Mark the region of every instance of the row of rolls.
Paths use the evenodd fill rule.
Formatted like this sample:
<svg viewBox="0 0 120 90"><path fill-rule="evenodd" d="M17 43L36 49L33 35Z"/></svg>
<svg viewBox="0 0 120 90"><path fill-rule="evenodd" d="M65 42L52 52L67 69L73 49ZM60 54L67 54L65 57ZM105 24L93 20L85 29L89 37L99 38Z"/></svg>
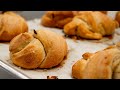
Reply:
<svg viewBox="0 0 120 90"><path fill-rule="evenodd" d="M58 65L64 60L68 53L68 46L64 37L56 33L49 30L33 30L29 31L28 28L27 21L21 16L16 13L9 11L0 14L0 40L2 43L7 42L5 41L10 42L9 48L11 61L14 64L25 69L34 69L38 68L45 69L54 68ZM65 35L71 36L75 36L87 39L99 40L106 36L114 34L115 30L116 29L120 27L120 14L119 10L116 14L116 16L114 19L108 16L108 11L47 11L41 18L41 24L46 27L55 28L59 28L63 31ZM113 46L109 46L109 47L103 50L99 51L95 53L91 53L87 52L88 53L83 54L83 58L77 61L72 67L72 77L79 79L115 79L120 78L119 71L120 73L120 43L117 43L117 44Z"/></svg>
<svg viewBox="0 0 120 90"><path fill-rule="evenodd" d="M79 36L82 38L89 39L102 39L103 36L112 35L117 27L118 29L120 25L120 14L119 10L116 14L115 20L107 15L108 11L48 11L42 16L40 25L41 24L46 27L61 28L65 34L70 36L74 35ZM21 33L28 32L28 26L26 20L21 16L13 12L7 11L9 12L5 12L1 14L0 15L0 41L10 41L17 35Z"/></svg>

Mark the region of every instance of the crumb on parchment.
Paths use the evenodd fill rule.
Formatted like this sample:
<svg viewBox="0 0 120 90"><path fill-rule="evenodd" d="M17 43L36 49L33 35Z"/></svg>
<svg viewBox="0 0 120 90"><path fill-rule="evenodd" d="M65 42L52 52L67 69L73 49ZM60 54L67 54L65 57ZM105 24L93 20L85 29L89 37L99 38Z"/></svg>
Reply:
<svg viewBox="0 0 120 90"><path fill-rule="evenodd" d="M56 76L47 76L47 79L58 79L58 77Z"/></svg>

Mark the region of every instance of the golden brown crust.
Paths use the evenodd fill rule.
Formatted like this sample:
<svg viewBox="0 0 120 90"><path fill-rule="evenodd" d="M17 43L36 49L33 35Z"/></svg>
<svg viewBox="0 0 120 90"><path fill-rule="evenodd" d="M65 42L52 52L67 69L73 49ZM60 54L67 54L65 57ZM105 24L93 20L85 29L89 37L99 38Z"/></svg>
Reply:
<svg viewBox="0 0 120 90"><path fill-rule="evenodd" d="M10 48L9 48L12 53L15 53L20 51L21 50L33 40L33 36L28 33L23 33L21 34L20 34L12 39L10 43Z"/></svg>
<svg viewBox="0 0 120 90"><path fill-rule="evenodd" d="M64 58L67 54L67 44L64 38L61 36L53 32L44 30L35 30L37 31L33 31L30 33L24 33L17 36L10 42L10 46L9 48L10 52L10 56L12 61L14 64L23 68L29 69L42 68L51 68L61 63Z"/></svg>
<svg viewBox="0 0 120 90"><path fill-rule="evenodd" d="M72 21L73 17L80 14L80 13L84 11L47 11L43 16L41 22L41 24L47 27L51 27L64 28L64 24L65 25L71 21ZM107 14L107 11L99 11L105 14Z"/></svg>
<svg viewBox="0 0 120 90"><path fill-rule="evenodd" d="M119 44L116 45L111 47L110 47L101 51L99 51L90 56L87 60L85 64L84 62L83 64L84 60L80 60L73 65L72 69L73 77L80 79L119 79L120 77L118 76L120 71L120 53ZM80 73L75 73L78 72ZM81 64L82 62L82 66Z"/></svg>
<svg viewBox="0 0 120 90"><path fill-rule="evenodd" d="M43 16L41 22L41 24L48 27L52 27L63 28L65 24L66 24L71 21L72 21L72 19L74 15L72 11L47 11Z"/></svg>
<svg viewBox="0 0 120 90"><path fill-rule="evenodd" d="M106 15L101 13L97 11L94 12L90 11L83 11L78 13L80 14L79 15L75 16L72 21L64 26L64 30L65 34L70 35L76 35L86 39L100 39L104 36L113 34L115 29L116 29L116 22Z"/></svg>
<svg viewBox="0 0 120 90"><path fill-rule="evenodd" d="M103 14L107 14L109 12L107 11L99 11L103 13Z"/></svg>
<svg viewBox="0 0 120 90"><path fill-rule="evenodd" d="M34 37L38 39L40 41L41 41L45 49L46 55L45 59L40 66L40 68L50 68L59 64L67 54L67 45L65 39L63 37L59 37L57 34L50 31L44 31L46 30L42 31L44 30L35 31L38 33L33 35L35 36Z"/></svg>
<svg viewBox="0 0 120 90"><path fill-rule="evenodd" d="M83 59L87 60L89 58L91 58L89 57L93 55L93 53L90 53L88 52L82 55Z"/></svg>
<svg viewBox="0 0 120 90"><path fill-rule="evenodd" d="M40 42L38 41L40 40L35 39L23 49L20 51L14 54L11 54L11 60L12 60L14 64L19 65L17 66L22 67L28 69L33 69L38 68L38 67L44 59L45 58L45 54L44 49Z"/></svg>
<svg viewBox="0 0 120 90"><path fill-rule="evenodd" d="M9 48L10 52L10 56L13 63L18 66L28 69L33 69L38 67L44 59L45 57L45 53L44 48L39 40L35 39L34 39L32 35L28 33L25 33L21 34L15 37L10 43L10 50Z"/></svg>
<svg viewBox="0 0 120 90"><path fill-rule="evenodd" d="M86 60L82 59L80 60L78 60L72 67L72 75L74 78L81 79L83 75L83 73L82 73L84 69L87 62Z"/></svg>
<svg viewBox="0 0 120 90"><path fill-rule="evenodd" d="M12 12L5 12L5 13L0 15L0 41L8 41L12 40L15 36L21 33L27 32L28 31L28 27L26 21L20 16Z"/></svg>

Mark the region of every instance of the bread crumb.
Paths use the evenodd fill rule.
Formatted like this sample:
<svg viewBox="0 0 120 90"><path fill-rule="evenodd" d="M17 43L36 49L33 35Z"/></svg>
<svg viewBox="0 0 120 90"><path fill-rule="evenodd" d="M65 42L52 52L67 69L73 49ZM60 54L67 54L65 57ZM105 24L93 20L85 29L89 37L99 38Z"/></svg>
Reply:
<svg viewBox="0 0 120 90"><path fill-rule="evenodd" d="M56 76L47 76L47 79L58 79L58 77Z"/></svg>

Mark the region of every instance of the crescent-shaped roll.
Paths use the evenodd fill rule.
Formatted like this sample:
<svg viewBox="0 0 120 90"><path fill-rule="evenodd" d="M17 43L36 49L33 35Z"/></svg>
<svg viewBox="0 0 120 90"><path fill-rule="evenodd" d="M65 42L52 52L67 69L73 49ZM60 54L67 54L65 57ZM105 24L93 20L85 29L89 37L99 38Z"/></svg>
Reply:
<svg viewBox="0 0 120 90"><path fill-rule="evenodd" d="M82 59L77 61L72 67L72 75L74 78L81 79L120 79L120 43L117 44L113 46L111 46L103 50L99 51L95 53L89 54L91 53L86 53L84 54Z"/></svg>
<svg viewBox="0 0 120 90"><path fill-rule="evenodd" d="M112 35L117 27L118 27L118 23L114 20L106 15L98 11L82 11L84 12L80 12L79 15L75 16L72 21L65 25L64 28L64 33L68 35L74 35L79 36L86 39L102 39L102 37L108 35Z"/></svg>
<svg viewBox="0 0 120 90"><path fill-rule="evenodd" d="M47 11L43 16L41 22L42 25L48 27L54 27L63 29L66 24L70 22L71 22L74 17L74 16L79 15L80 12L83 12L81 11ZM107 14L107 11L99 11L105 14Z"/></svg>
<svg viewBox="0 0 120 90"><path fill-rule="evenodd" d="M10 53L10 57L13 63L18 66L24 68L28 69L43 68L51 68L56 66L60 64L64 59L64 58L67 54L67 44L65 39L61 36L51 31L45 30L35 30L33 31L28 33L24 33L20 34L14 38L13 39L10 43L10 48L9 46Z"/></svg>
<svg viewBox="0 0 120 90"><path fill-rule="evenodd" d="M70 23L68 22L72 21L73 16L74 18L74 13L71 11L47 11L43 16L41 22L42 25L48 27L54 27L59 28L63 28L65 24Z"/></svg>
<svg viewBox="0 0 120 90"><path fill-rule="evenodd" d="M5 12L2 14L0 14L0 41L9 41L19 34L22 33L29 31L28 30L28 26L24 18L17 14L13 12L7 11L9 12Z"/></svg>

